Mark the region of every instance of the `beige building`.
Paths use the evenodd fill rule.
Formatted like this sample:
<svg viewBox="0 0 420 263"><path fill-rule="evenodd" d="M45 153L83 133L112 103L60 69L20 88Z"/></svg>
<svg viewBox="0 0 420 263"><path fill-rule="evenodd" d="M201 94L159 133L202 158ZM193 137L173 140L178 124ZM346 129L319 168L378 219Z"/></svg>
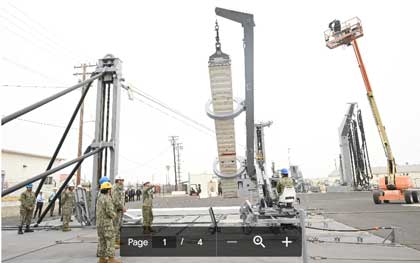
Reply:
<svg viewBox="0 0 420 263"><path fill-rule="evenodd" d="M52 157L10 150L2 149L1 160L1 184L2 190L6 189L45 171L51 158ZM21 189L2 198L2 217L7 216L12 216L18 213L17 209L19 204L18 200L19 196L25 188ZM43 194L45 199L47 200L54 187L59 187L61 183L66 177L68 175L64 175L59 172L48 177L45 182L43 188ZM54 167L59 165L64 159L58 157L53 166ZM33 184L35 190L39 183L38 181Z"/></svg>
<svg viewBox="0 0 420 263"><path fill-rule="evenodd" d="M408 165L397 165L397 175L409 175L412 179L413 183L415 187L420 187L420 164L415 164L411 165L407 164ZM384 176L387 175L387 168L385 167L372 167L372 171L373 177L371 181L372 186L373 185L377 185L378 183L379 178ZM332 185L340 181L340 176L337 170L331 172L328 176L328 182Z"/></svg>
<svg viewBox="0 0 420 263"><path fill-rule="evenodd" d="M397 165L397 175L409 175L411 178L415 187L420 187L420 164L415 164L411 165L407 164L408 165ZM373 175L372 184L378 184L378 181L380 177L387 175L387 168L385 167L372 167L372 171Z"/></svg>

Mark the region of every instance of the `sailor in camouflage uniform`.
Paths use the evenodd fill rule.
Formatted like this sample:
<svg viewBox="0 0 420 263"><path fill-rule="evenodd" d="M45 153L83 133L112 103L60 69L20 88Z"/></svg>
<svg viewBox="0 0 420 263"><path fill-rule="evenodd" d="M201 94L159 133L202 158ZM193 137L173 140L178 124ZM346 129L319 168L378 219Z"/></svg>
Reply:
<svg viewBox="0 0 420 263"><path fill-rule="evenodd" d="M34 193L32 192L32 188L33 186L31 182L30 184L26 185L27 190L23 192L20 196L20 203L21 201L20 208L20 224L18 230L18 234L23 234L22 228L25 223L26 227L25 232L33 232L33 231L30 227L31 220L36 198Z"/></svg>
<svg viewBox="0 0 420 263"><path fill-rule="evenodd" d="M152 228L151 227L153 220L153 213L152 209L153 203L153 191L154 185L150 184L150 182L146 182L143 186L143 196L142 194L143 202L142 210L143 222L143 230L144 234L149 234L150 232L154 232Z"/></svg>
<svg viewBox="0 0 420 263"><path fill-rule="evenodd" d="M293 181L293 180L288 177L288 169L284 168L282 169L281 170L281 179L278 181L277 186L277 191L280 197L280 195L282 195L284 189L287 188L292 187L294 186Z"/></svg>
<svg viewBox="0 0 420 263"><path fill-rule="evenodd" d="M62 204L63 225L63 227L62 231L66 232L67 231L71 231L71 228L69 227L69 223L71 220L71 216L73 212L75 205L75 200L74 185L70 183L67 187L67 189L62 196L61 200Z"/></svg>
<svg viewBox="0 0 420 263"><path fill-rule="evenodd" d="M115 242L115 248L118 249L120 248L120 234L123 214L126 210L125 206L124 208L125 202L124 180L123 178L118 176L115 180L115 183L112 189L112 199L116 216L114 220Z"/></svg>
<svg viewBox="0 0 420 263"><path fill-rule="evenodd" d="M97 249L97 255L99 258L99 263L122 263L119 261L114 258L115 254L115 243L114 220L116 216L112 199L111 195L111 191L112 185L108 182L103 182L100 187L100 193L96 205L96 220L98 239L99 241Z"/></svg>

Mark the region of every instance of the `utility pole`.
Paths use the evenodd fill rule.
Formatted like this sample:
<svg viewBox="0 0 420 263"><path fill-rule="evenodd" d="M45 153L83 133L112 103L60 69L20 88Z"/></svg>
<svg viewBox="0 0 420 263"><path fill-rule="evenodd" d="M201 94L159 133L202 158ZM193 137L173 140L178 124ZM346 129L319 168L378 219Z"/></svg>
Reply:
<svg viewBox="0 0 420 263"><path fill-rule="evenodd" d="M83 136L83 128L84 108L84 104L83 102L80 108L79 128L78 141L78 150L77 155L79 158L82 154ZM80 73L77 72L72 75L76 76L81 76L81 79L79 79L79 82L82 82L86 80L87 71L87 67L96 67L96 64L88 64L84 63L78 66L74 66L74 69L80 69L83 71ZM76 185L79 185L81 180L81 166L80 166L76 174ZM84 93L85 87L82 87L82 94Z"/></svg>
<svg viewBox="0 0 420 263"><path fill-rule="evenodd" d="M177 148L176 146L177 152L177 158L178 170L177 174L178 178L178 182L180 185L181 181L181 167L180 154L180 150L184 149L183 148L182 143L177 143Z"/></svg>
<svg viewBox="0 0 420 263"><path fill-rule="evenodd" d="M170 165L166 165L166 171L167 169L166 178L166 192L168 192L167 189L169 185L169 175Z"/></svg>
<svg viewBox="0 0 420 263"><path fill-rule="evenodd" d="M177 171L176 154L175 149L176 151L176 143L178 139L178 136L171 136L170 135L169 140L172 146L173 150L174 169L175 181L175 191L178 191Z"/></svg>

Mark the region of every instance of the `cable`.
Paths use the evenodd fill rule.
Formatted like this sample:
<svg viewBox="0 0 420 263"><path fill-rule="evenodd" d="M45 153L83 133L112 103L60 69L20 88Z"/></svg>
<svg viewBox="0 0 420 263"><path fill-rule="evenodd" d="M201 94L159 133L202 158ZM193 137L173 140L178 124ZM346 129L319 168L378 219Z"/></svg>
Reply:
<svg viewBox="0 0 420 263"><path fill-rule="evenodd" d="M0 17L4 19L8 23L12 25L25 35L30 35L29 37L32 42L32 38L37 43L43 41L43 43L40 43L42 48L46 48L44 47L47 46L52 50L56 51L57 53L57 48L52 45L48 42L41 38L31 30L28 30L16 23L8 17L7 17L0 13ZM17 17L5 9L1 9L1 10L6 12L10 15L9 16L14 18L15 20L19 21L24 24L28 27L30 27L27 23ZM17 34L16 32L9 29L7 30L11 32ZM75 58L71 57L69 57L73 59Z"/></svg>
<svg viewBox="0 0 420 263"><path fill-rule="evenodd" d="M152 96L141 90L135 87L131 86L130 85L130 90L146 99L162 107L171 112L189 121L198 126L211 133L211 136L214 137L216 136L216 132L212 129L201 123L191 118L177 110L160 101ZM148 105L148 106L153 108L163 113L162 111L152 106ZM245 149L245 145L238 143L238 145ZM147 105L145 102L137 98L136 99L143 103ZM196 128L193 126L189 125L188 126ZM171 116L165 113L164 113L166 115Z"/></svg>
<svg viewBox="0 0 420 263"><path fill-rule="evenodd" d="M15 88L15 87L20 88L33 88L50 89L64 89L68 87L63 86L51 86L33 85L28 85L10 84L3 84L0 86L4 87Z"/></svg>
<svg viewBox="0 0 420 263"><path fill-rule="evenodd" d="M20 18L15 18L18 20L22 22L28 26L30 28L35 31L49 41L59 48L65 50L66 53L71 55L73 57L71 58L75 58L79 59L79 57L73 52L74 48L73 46L72 49L68 48L64 45L57 42L58 37L55 35L51 34L47 28L37 21L29 16L28 14L17 7L10 2L8 2L9 7L10 6L21 14L28 20L30 21L29 23L25 22ZM45 32L43 32L32 25L36 25ZM48 35L49 33L51 36L50 38Z"/></svg>
<svg viewBox="0 0 420 263"><path fill-rule="evenodd" d="M189 121L202 128L208 132L211 132L206 134L211 136L214 137L216 136L215 131L189 117L170 107L149 95L145 93L144 92L132 87L129 88L135 93L162 107L179 116ZM205 132L203 130L199 129L195 126L190 125L183 121L173 116L168 114L157 108L136 97L133 97L133 98L146 105L172 118L181 122L186 125L195 129L201 132ZM238 144L238 145L244 148L245 148L245 146L239 143Z"/></svg>
<svg viewBox="0 0 420 263"><path fill-rule="evenodd" d="M153 162L154 161L158 158L162 156L161 155L165 153L171 149L171 147L166 147L166 148L148 160L142 163L137 162L129 159L125 157L122 158L128 161L136 164L136 166L132 167L133 168L123 170L122 172L130 171L136 169L140 167L149 166L148 164Z"/></svg>
<svg viewBox="0 0 420 263"><path fill-rule="evenodd" d="M51 127L58 128L63 128L63 129L67 127L61 125L49 123L43 122L32 120L20 118L17 118L17 120L21 121L35 124L40 125ZM78 130L78 128L73 127L70 129L74 130Z"/></svg>
<svg viewBox="0 0 420 263"><path fill-rule="evenodd" d="M17 120L34 124L50 127L63 129L67 128L65 126L61 126L61 125L43 122L32 120L20 118L15 119ZM140 166L144 166L144 163L140 163L129 159L125 156L120 153L119 155L124 159L131 162L137 164L140 168ZM89 139L93 139L93 137L88 134L84 132L83 135L89 138ZM73 127L72 130L77 130L80 128ZM85 121L88 122L93 122L91 121ZM163 153L158 153L161 154Z"/></svg>
<svg viewBox="0 0 420 263"><path fill-rule="evenodd" d="M215 136L215 133L211 134L207 131L205 131L184 121L159 109L140 99L136 97L132 97L136 100L153 109L160 112L161 113L167 116L184 124L185 125L195 129L210 136Z"/></svg>
<svg viewBox="0 0 420 263"><path fill-rule="evenodd" d="M34 74L36 74L46 79L51 80L58 81L58 80L47 75L26 65L20 63L6 57L2 57L3 60L18 67Z"/></svg>
<svg viewBox="0 0 420 263"><path fill-rule="evenodd" d="M155 98L145 92L133 87L130 87L131 90L135 93L145 98L174 113L191 122L203 128L204 129L209 131L213 133L215 132L214 130L197 121L174 109Z"/></svg>

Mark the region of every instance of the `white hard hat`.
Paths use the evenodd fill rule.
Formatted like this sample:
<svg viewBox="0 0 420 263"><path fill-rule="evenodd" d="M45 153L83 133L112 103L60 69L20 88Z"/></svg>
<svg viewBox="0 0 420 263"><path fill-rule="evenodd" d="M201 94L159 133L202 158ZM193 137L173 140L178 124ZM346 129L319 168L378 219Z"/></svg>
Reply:
<svg viewBox="0 0 420 263"><path fill-rule="evenodd" d="M71 182L70 181L67 185L67 187L74 187L74 184Z"/></svg>
<svg viewBox="0 0 420 263"><path fill-rule="evenodd" d="M82 185L80 184L76 187L78 188L82 188Z"/></svg>
<svg viewBox="0 0 420 263"><path fill-rule="evenodd" d="M124 180L124 178L123 178L119 175L118 174L115 178L115 182L117 180Z"/></svg>

